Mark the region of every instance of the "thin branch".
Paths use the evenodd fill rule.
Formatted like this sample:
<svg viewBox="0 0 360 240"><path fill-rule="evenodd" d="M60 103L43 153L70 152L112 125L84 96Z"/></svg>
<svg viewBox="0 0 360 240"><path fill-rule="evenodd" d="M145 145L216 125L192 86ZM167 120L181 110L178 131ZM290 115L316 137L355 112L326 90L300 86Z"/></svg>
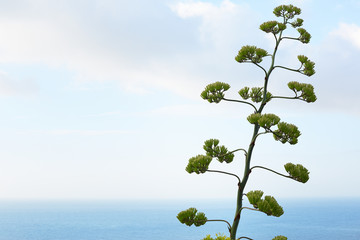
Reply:
<svg viewBox="0 0 360 240"><path fill-rule="evenodd" d="M243 207L239 210L246 209L256 211L262 212L258 209L247 207Z"/></svg>
<svg viewBox="0 0 360 240"><path fill-rule="evenodd" d="M258 67L264 71L265 75L267 75L267 72L262 66L255 62L251 61L245 61L242 63L250 63L254 64ZM269 54L269 55L266 56L273 56Z"/></svg>
<svg viewBox="0 0 360 240"><path fill-rule="evenodd" d="M301 97L301 96L290 97L278 96L272 96L272 98L285 99L296 100L297 99L303 101L307 102L306 101L306 100L302 98Z"/></svg>
<svg viewBox="0 0 360 240"><path fill-rule="evenodd" d="M267 75L267 71L260 65L254 62L251 63L253 63L257 66L264 71L265 75Z"/></svg>
<svg viewBox="0 0 360 240"><path fill-rule="evenodd" d="M230 99L222 98L222 100L233 102L237 102L247 104L251 106L255 109L256 112L257 110L257 109L254 105L250 103L245 101L237 100Z"/></svg>
<svg viewBox="0 0 360 240"><path fill-rule="evenodd" d="M289 37L282 37L281 40L285 39L296 40L301 40L299 38Z"/></svg>
<svg viewBox="0 0 360 240"><path fill-rule="evenodd" d="M277 37L275 33L273 33L274 39L275 37L276 43L278 41Z"/></svg>
<svg viewBox="0 0 360 240"><path fill-rule="evenodd" d="M217 158L222 157L223 157L233 153L241 150L244 151L246 157L247 153L247 151L245 149L239 148L241 149L237 149L222 155L218 155L215 157L219 157ZM212 151L215 152L216 154L220 154L214 150Z"/></svg>
<svg viewBox="0 0 360 240"><path fill-rule="evenodd" d="M206 170L207 172L211 172L224 174L233 176L237 178L239 182L240 183L241 183L241 179L235 174L223 171L215 170Z"/></svg>
<svg viewBox="0 0 360 240"><path fill-rule="evenodd" d="M259 133L254 136L252 140L252 144L253 142L255 144L256 141L258 136L269 133L271 133L267 130L269 129L264 129L267 131Z"/></svg>
<svg viewBox="0 0 360 240"><path fill-rule="evenodd" d="M218 222L223 222L227 223L229 230L231 229L231 226L229 222L225 220L219 219L215 219L211 220L207 220L207 222L213 222L217 221Z"/></svg>
<svg viewBox="0 0 360 240"><path fill-rule="evenodd" d="M254 139L255 140L256 140L258 136L269 133L269 131L264 131L266 132L261 132L256 135ZM267 130L269 129L264 129Z"/></svg>
<svg viewBox="0 0 360 240"><path fill-rule="evenodd" d="M222 157L233 153L239 151L244 151L245 155L247 155L247 151L244 149L241 148L237 149L227 153L228 154L221 155L217 157Z"/></svg>
<svg viewBox="0 0 360 240"><path fill-rule="evenodd" d="M244 238L245 239L252 240L254 240L248 237L242 236L243 237L238 238L238 240Z"/></svg>
<svg viewBox="0 0 360 240"><path fill-rule="evenodd" d="M294 178L292 177L291 176L282 174L271 169L261 166L255 166L250 169L251 170L252 170L256 168L259 168L267 170L281 176L292 179Z"/></svg>
<svg viewBox="0 0 360 240"><path fill-rule="evenodd" d="M286 99L299 99L302 100L298 97L291 97L277 96L272 96L272 98Z"/></svg>
<svg viewBox="0 0 360 240"><path fill-rule="evenodd" d="M293 69L278 65L279 66L274 66L274 70L276 68L280 68L295 72L301 73L300 69L301 67L298 69Z"/></svg>

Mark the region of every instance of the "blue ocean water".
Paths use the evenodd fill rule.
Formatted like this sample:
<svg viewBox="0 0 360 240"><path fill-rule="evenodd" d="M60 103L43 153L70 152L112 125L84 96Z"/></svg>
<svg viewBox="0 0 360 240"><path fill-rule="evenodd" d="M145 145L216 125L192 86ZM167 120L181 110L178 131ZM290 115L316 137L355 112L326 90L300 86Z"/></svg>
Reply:
<svg viewBox="0 0 360 240"><path fill-rule="evenodd" d="M177 213L190 207L194 207L206 213L208 219L228 219L231 223L234 213L234 202L225 200L199 201L179 201L138 201L126 202L122 201L82 202L0 202L0 240L145 240L168 240L172 239L187 240L200 240L208 234L222 233L227 234L226 224L210 222L200 227L188 227L179 223L176 217ZM284 200L280 202L286 212L279 218L266 216L265 214L248 210L243 212L237 236L247 236L257 240L271 239L277 235L286 235L288 239L347 240L360 240L360 199L318 199L316 200Z"/></svg>

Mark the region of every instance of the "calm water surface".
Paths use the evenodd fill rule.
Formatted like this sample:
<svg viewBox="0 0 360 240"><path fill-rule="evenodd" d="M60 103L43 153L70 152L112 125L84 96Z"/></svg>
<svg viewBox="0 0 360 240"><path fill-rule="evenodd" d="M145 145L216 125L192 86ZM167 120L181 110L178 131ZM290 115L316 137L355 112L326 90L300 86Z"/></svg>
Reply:
<svg viewBox="0 0 360 240"><path fill-rule="evenodd" d="M227 234L226 224L209 222L205 226L197 227L188 227L178 222L176 218L177 213L189 207L194 207L206 213L208 219L225 219L231 221L234 214L234 203L230 201L219 200L207 201L184 201L178 200L174 201L143 202L139 201L127 202L32 202L0 202L0 240L145 240L168 240L172 239L187 240L200 240L208 234L223 233ZM360 240L360 199L318 199L316 200L284 200L280 202L284 208L285 214L279 218L267 216L261 212L243 211L238 236L247 236L257 240L270 240L277 235L286 235L289 239L346 240Z"/></svg>

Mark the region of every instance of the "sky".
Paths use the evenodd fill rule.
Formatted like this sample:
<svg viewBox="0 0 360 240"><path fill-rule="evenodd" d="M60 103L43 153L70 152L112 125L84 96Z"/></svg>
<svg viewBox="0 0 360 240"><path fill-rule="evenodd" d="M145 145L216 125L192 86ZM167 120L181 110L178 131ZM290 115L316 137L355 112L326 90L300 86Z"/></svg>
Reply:
<svg viewBox="0 0 360 240"><path fill-rule="evenodd" d="M204 153L202 148L204 140L216 138L229 149L247 148L252 134L252 127L245 118L253 111L247 105L225 102L211 104L201 99L200 94L206 85L218 81L226 82L232 85L226 96L238 100L237 91L245 86L253 87L263 85L263 72L250 64L240 64L233 59L243 45L255 45L272 52L275 39L258 29L262 22L278 19L271 13L276 6L290 3L301 8L304 27L313 35L309 44L286 40L280 46L276 64L298 68L297 55L305 55L316 63L316 74L311 77L278 69L270 76L269 89L273 94L292 95L286 85L290 80L313 84L318 100L310 104L299 101L275 100L266 105L264 112L277 114L283 121L297 125L302 134L297 145L280 144L269 135L263 135L257 141L252 160L252 165L262 165L284 173L283 165L289 162L304 165L310 172L310 182L303 184L260 170L254 170L249 179L246 191L261 189L268 195L287 198L344 197L360 197L360 148L359 144L360 102L358 73L360 48L360 2L355 0L328 1L318 0L271 1L225 0L115 0L16 0L10 1L0 0L0 199L177 199L204 198L236 198L237 180L230 176L208 173L202 175L188 174L185 169L189 158ZM244 160L243 154L237 154L232 164L211 163L210 168L227 171L242 175ZM270 62L263 62L266 69ZM292 29L289 34L297 34Z"/></svg>

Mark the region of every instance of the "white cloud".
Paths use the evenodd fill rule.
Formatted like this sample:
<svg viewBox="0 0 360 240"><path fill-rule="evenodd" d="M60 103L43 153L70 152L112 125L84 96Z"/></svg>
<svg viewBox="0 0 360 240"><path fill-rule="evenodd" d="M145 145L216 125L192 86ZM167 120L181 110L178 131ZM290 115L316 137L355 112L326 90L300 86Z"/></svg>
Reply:
<svg viewBox="0 0 360 240"><path fill-rule="evenodd" d="M240 5L229 0L224 0L219 5L201 2L183 2L172 6L173 13L165 2L142 3L149 7L149 11L138 10L133 6L137 1L130 3L121 1L114 5L112 0L102 3L86 4L84 11L79 12L75 9L79 7L74 1L66 1L56 4L46 4L41 1L24 1L19 1L18 5L27 6L18 10L14 7L8 9L0 18L0 28L4 37L0 39L0 62L4 63L25 64L36 64L69 70L79 84L73 85L81 88L81 82L92 81L116 81L123 90L138 94L148 94L159 88L169 90L177 94L191 98L197 97L205 84L225 78L233 74L230 69L234 63L234 57L241 46L240 40L257 39L257 34L261 32L256 30L254 35L246 33L257 28L258 22L250 19L256 19L257 15L252 12L247 5ZM201 19L200 23L178 19L183 18L197 17ZM242 26L241 32L233 26ZM198 31L194 33L190 30L198 27ZM247 20L249 24L244 25Z"/></svg>
<svg viewBox="0 0 360 240"><path fill-rule="evenodd" d="M332 35L340 38L348 42L360 50L360 26L356 25L357 24L340 23L338 28L334 30L331 34Z"/></svg>
<svg viewBox="0 0 360 240"><path fill-rule="evenodd" d="M213 3L196 1L185 2L181 2L174 5L171 8L178 16L185 19L197 17L201 18L201 24L199 27L200 36L202 43L208 44L210 40L212 45L218 48L223 48L228 45L232 45L237 41L233 41L237 38L234 36L239 36L234 27L242 22L248 21L248 23L245 27L242 23L242 30L237 32L244 36L249 25L252 25L251 20L251 9L246 5L235 4L229 0L224 0L218 5Z"/></svg>
<svg viewBox="0 0 360 240"><path fill-rule="evenodd" d="M197 16L203 17L208 20L218 18L224 15L231 14L232 14L237 11L236 10L236 5L228 0L224 0L219 7L211 3L205 2L186 2L188 3L181 2L172 7L173 11L175 11L180 17L185 18Z"/></svg>
<svg viewBox="0 0 360 240"><path fill-rule="evenodd" d="M87 11L81 12L74 11L76 3L67 0L61 4L60 11L55 5L36 2L19 1L27 4L27 9L16 10L9 8L10 13L5 14L0 17L0 28L4 37L0 39L0 62L16 64L36 64L59 68L64 68L73 73L75 79L80 82L87 81L117 81L124 90L141 94L150 93L152 88L164 88L186 96L188 92L183 90L183 84L192 80L187 69L181 68L176 62L179 56L175 56L181 49L182 40L176 36L175 28L164 22L159 24L160 20L153 16L140 16L135 12L127 12L125 19L122 13L124 4L127 10L134 10L128 2L120 2L116 5L117 15L111 14L110 19L98 16L108 16L108 13L113 13L114 9L97 4L93 5L86 5ZM169 28L175 33L168 32L164 34ZM94 11L89 16L89 10ZM160 12L159 15L168 13ZM169 8L163 8L170 12Z"/></svg>
<svg viewBox="0 0 360 240"><path fill-rule="evenodd" d="M24 95L29 96L34 94L38 91L37 86L35 82L31 80L20 80L12 78L8 73L0 70L0 96Z"/></svg>

